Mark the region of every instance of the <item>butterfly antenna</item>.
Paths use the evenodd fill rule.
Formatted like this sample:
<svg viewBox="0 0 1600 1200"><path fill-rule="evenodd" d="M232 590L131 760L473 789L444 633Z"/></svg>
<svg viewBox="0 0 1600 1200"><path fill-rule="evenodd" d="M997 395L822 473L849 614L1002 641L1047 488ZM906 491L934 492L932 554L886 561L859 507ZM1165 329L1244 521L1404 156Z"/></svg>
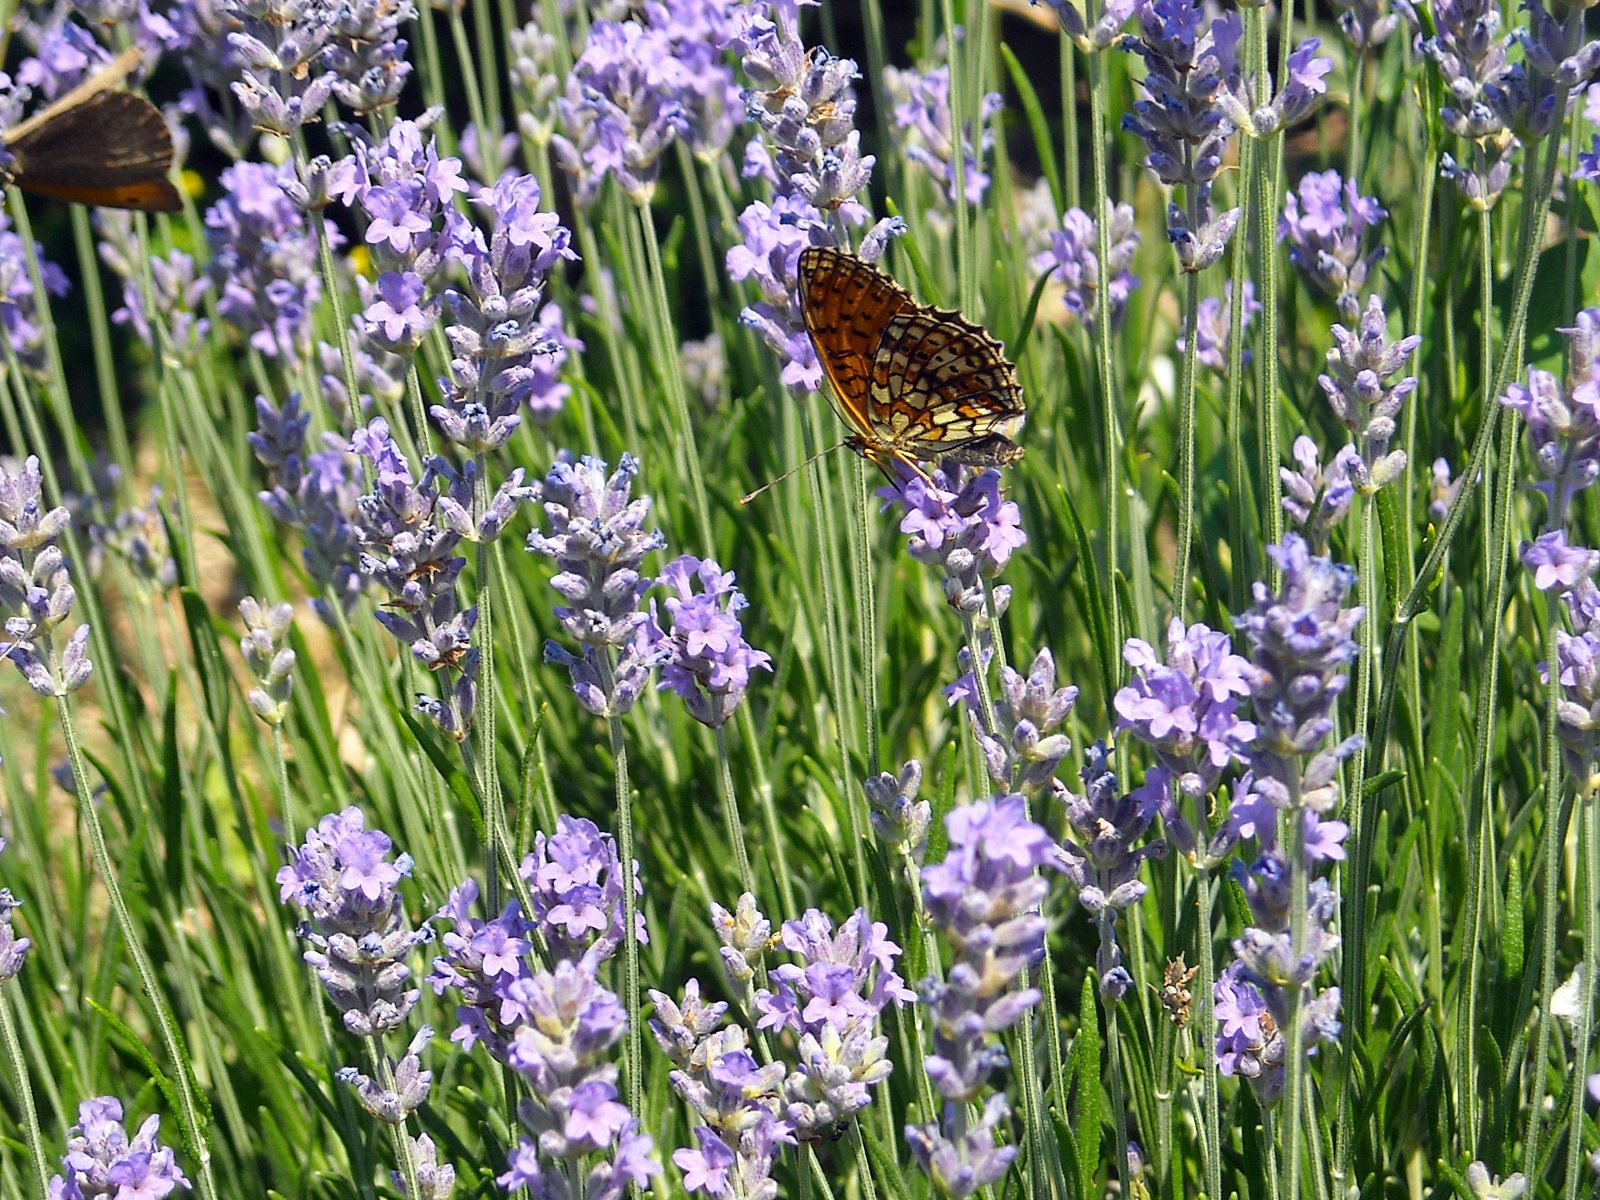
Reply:
<svg viewBox="0 0 1600 1200"><path fill-rule="evenodd" d="M757 497L828 454L845 447L849 443L841 441L813 455L781 475L742 497L740 501L741 506L747 504Z"/></svg>

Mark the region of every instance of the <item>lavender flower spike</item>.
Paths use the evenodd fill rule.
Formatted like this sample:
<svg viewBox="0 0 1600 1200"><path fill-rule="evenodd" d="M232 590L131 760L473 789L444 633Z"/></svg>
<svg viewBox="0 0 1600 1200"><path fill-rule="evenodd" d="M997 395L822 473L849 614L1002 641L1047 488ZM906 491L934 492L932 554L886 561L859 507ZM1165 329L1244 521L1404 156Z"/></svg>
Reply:
<svg viewBox="0 0 1600 1200"><path fill-rule="evenodd" d="M659 640L667 656L660 687L673 689L685 702L692 717L714 729L723 726L742 702L753 667L771 670L769 655L752 647L745 639L737 613L749 603L733 586L733 572L722 572L715 561L683 555L669 563L656 583L676 592L664 602L670 618L670 633L660 633L654 600L651 608L652 637Z"/></svg>
<svg viewBox="0 0 1600 1200"><path fill-rule="evenodd" d="M4 637L0 650L20 671L31 690L44 697L63 697L84 687L92 674L92 665L87 656L88 626L82 624L58 651L54 631L71 613L76 596L60 540L71 519L66 507L46 508L39 459L32 456L15 472L0 466L0 616L4 617Z"/></svg>
<svg viewBox="0 0 1600 1200"><path fill-rule="evenodd" d="M1369 496L1397 477L1407 464L1404 451L1388 452L1388 445L1396 430L1396 419L1405 400L1418 385L1415 376L1390 382L1421 343L1420 335L1411 335L1390 343L1386 334L1386 319L1381 300L1372 295L1355 333L1336 323L1331 330L1336 345L1327 352L1328 373L1317 378L1337 418L1354 437L1358 456L1351 464L1351 477L1358 490Z"/></svg>
<svg viewBox="0 0 1600 1200"><path fill-rule="evenodd" d="M963 1108L979 1097L993 1072L1007 1063L1004 1051L992 1036L1012 1025L1041 998L1037 989L1012 990L1019 973L1043 956L1046 922L1038 910L1049 888L1037 870L1063 867L1062 855L1045 830L1027 819L1025 799L1018 794L967 804L946 816L950 844L944 861L921 872L925 903L931 921L955 948L955 959L945 981L923 980L919 998L934 1011L934 1045L924 1069L945 1102L939 1124L906 1127L906 1137L920 1164L952 1195L965 1196L1001 1175L1017 1150L995 1145L993 1128L1007 1113L1002 1094L990 1095L982 1123L969 1129Z"/></svg>
<svg viewBox="0 0 1600 1200"><path fill-rule="evenodd" d="M256 684L247 695L247 702L253 712L269 726L280 726L287 715L293 682L292 672L296 661L295 652L284 643L293 620L293 606L285 602L266 610L255 598L247 596L240 603L240 612L248 631L240 643L241 652Z"/></svg>
<svg viewBox="0 0 1600 1200"><path fill-rule="evenodd" d="M179 1168L172 1150L157 1141L160 1117L149 1115L131 1139L124 1125L122 1104L113 1096L102 1096L81 1102L78 1109L78 1122L71 1128L62 1165L66 1172L51 1179L48 1193L53 1200L141 1200L170 1196L178 1188L189 1190L192 1186Z"/></svg>
<svg viewBox="0 0 1600 1200"><path fill-rule="evenodd" d="M1066 307L1092 329L1100 314L1098 248L1098 231L1093 217L1082 209L1070 208L1062 215L1061 228L1048 231L1049 248L1033 256L1029 264L1037 271L1049 269L1063 286ZM1110 252L1108 267L1110 310L1113 330L1119 327L1131 292L1141 285L1139 278L1128 268L1142 240L1135 227L1133 206L1120 202L1110 208L1111 221Z"/></svg>
<svg viewBox="0 0 1600 1200"><path fill-rule="evenodd" d="M1359 296L1372 269L1384 258L1388 248L1380 243L1363 254L1365 235L1389 215L1373 197L1361 197L1353 179L1346 184L1335 170L1321 173L1311 172L1301 177L1297 192L1287 193L1277 232L1279 241L1287 242L1290 259L1316 287L1332 297L1343 320L1354 322L1360 315Z"/></svg>
<svg viewBox="0 0 1600 1200"><path fill-rule="evenodd" d="M314 968L343 1017L344 1026L358 1037L373 1037L401 1026L421 995L418 990L404 988L411 971L404 961L414 947L432 937L426 926L419 930L407 929L398 888L399 881L411 871L412 859L404 854L392 862L387 859L393 844L383 832L365 830L363 812L354 807L323 817L294 856L277 874L282 902L293 902L308 914L298 933L314 947L303 956Z"/></svg>
<svg viewBox="0 0 1600 1200"><path fill-rule="evenodd" d="M1600 308L1581 310L1572 327L1561 331L1568 344L1568 368L1564 379L1538 368L1529 368L1526 384L1512 384L1499 402L1519 414L1526 423L1538 473L1544 480L1534 487L1547 498L1546 531L1562 528L1574 496L1600 478L1600 332Z"/></svg>
<svg viewBox="0 0 1600 1200"><path fill-rule="evenodd" d="M568 603L554 610L563 630L582 647L578 656L553 641L546 643L546 660L568 667L579 702L595 715L620 715L629 711L665 654L651 637L648 615L638 606L650 582L638 572L645 555L666 545L661 532L644 530L649 498L630 499L632 481L639 469L636 459L626 453L608 479L603 461L588 456L577 463L564 451L544 480L540 498L552 527L552 534L530 533L526 549L552 557L560 570L550 584Z"/></svg>

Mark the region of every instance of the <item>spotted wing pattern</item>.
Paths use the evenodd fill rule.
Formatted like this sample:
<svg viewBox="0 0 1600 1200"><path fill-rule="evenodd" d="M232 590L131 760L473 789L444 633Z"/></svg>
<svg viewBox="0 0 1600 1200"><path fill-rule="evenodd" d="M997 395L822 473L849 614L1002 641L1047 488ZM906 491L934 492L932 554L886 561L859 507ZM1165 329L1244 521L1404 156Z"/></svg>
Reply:
<svg viewBox="0 0 1600 1200"><path fill-rule="evenodd" d="M909 294L891 279L851 255L829 248L813 247L801 252L799 276L802 312L808 332L843 416L863 439L873 439L874 429L871 413L871 366L889 321L900 312L917 307Z"/></svg>
<svg viewBox="0 0 1600 1200"><path fill-rule="evenodd" d="M887 469L895 459L914 467L914 460L952 459L978 466L1003 465L1020 459L1023 450L1008 437L1020 425L1025 407L1013 366L1006 360L1000 343L956 312L918 305L896 282L854 256L833 248L807 248L800 257L801 306L807 329L845 420L857 431L848 444Z"/></svg>

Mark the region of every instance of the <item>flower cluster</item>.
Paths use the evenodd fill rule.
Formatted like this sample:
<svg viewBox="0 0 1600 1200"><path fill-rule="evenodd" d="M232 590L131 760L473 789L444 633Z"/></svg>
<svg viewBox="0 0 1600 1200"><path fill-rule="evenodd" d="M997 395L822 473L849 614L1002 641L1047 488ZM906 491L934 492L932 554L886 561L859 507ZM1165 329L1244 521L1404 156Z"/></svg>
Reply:
<svg viewBox="0 0 1600 1200"><path fill-rule="evenodd" d="M47 508L43 494L43 481L38 458L31 455L17 471L0 466L0 616L4 617L3 657L14 663L33 692L45 697L63 697L84 687L93 669L87 654L90 626L81 624L61 649L55 643L55 630L70 616L76 597L60 538L72 520L66 507Z"/></svg>
<svg viewBox="0 0 1600 1200"><path fill-rule="evenodd" d="M681 1003L661 991L649 991L657 1015L649 1022L653 1035L673 1065L670 1083L694 1114L696 1147L675 1150L672 1161L683 1172L685 1189L691 1193L703 1191L720 1200L776 1200L779 1188L770 1171L782 1146L795 1144L794 1130L781 1115L784 1065L776 1061L761 1066L750 1048L749 1034L741 1025L723 1022L729 1005L702 1001L698 980L689 979Z"/></svg>
<svg viewBox="0 0 1600 1200"><path fill-rule="evenodd" d="M691 83L689 68L677 58L671 38L664 30L631 21L596 21L569 77L566 94L557 101L563 132L551 140L559 163L578 180L577 201L585 210L594 204L607 177L614 177L625 195L636 204L647 204L653 195L662 157L677 137L688 132L688 121L680 95Z"/></svg>
<svg viewBox="0 0 1600 1200"><path fill-rule="evenodd" d="M360 545L358 500L361 492L360 475L342 450L327 450L307 455L305 442L310 416L302 410L299 393L292 393L280 409L258 395L256 404L259 428L247 436L256 457L268 473L270 488L257 496L275 519L300 531L303 539L302 560L308 576L320 594L312 597L311 605L325 623L336 624L336 611L350 612L363 589L363 577L357 566Z"/></svg>
<svg viewBox="0 0 1600 1200"><path fill-rule="evenodd" d="M240 614L246 625L247 633L240 643L241 652L255 685L247 694L247 702L252 711L269 726L280 726L288 713L296 655L285 643L293 618L293 607L287 601L265 609L255 598L247 596L239 604Z"/></svg>
<svg viewBox="0 0 1600 1200"><path fill-rule="evenodd" d="M528 491L521 487L522 470L514 470L480 514L473 514L477 464L471 462L459 473L441 458L430 458L420 481L414 481L409 463L393 441L386 422L379 418L355 434L351 448L370 462L375 487L358 499L361 573L382 587L390 599L376 619L396 640L409 646L416 660L442 677L445 699L419 695L416 707L454 741L464 740L470 728L476 703L476 677L482 651L471 643L478 617L477 606L461 609L454 586L466 560L456 553L461 541L489 542L498 537Z"/></svg>
<svg viewBox="0 0 1600 1200"><path fill-rule="evenodd" d="M444 402L429 409L447 437L478 455L504 446L520 421L519 409L533 400L540 379L539 366L557 347L540 319L546 272L563 260L577 257L569 247L570 233L553 213L540 211L541 192L534 176L507 174L477 198L492 218L488 241L475 231L459 238L455 252L466 268L467 286L449 288L443 297L451 318L445 329L453 352L449 379L439 380Z"/></svg>
<svg viewBox="0 0 1600 1200"><path fill-rule="evenodd" d="M1312 439L1303 435L1296 438L1291 451L1299 470L1282 467L1279 472L1283 488L1282 507L1291 524L1305 539L1314 554L1327 556L1331 532L1349 513L1356 491L1352 470L1359 458L1355 446L1346 444L1325 469L1321 463L1318 447Z"/></svg>
<svg viewBox="0 0 1600 1200"><path fill-rule="evenodd" d="M1062 215L1061 228L1048 230L1049 248L1033 256L1029 264L1037 271L1049 270L1064 289L1065 307L1091 329L1100 312L1098 244L1098 229L1094 219L1080 208L1070 208ZM1110 251L1107 268L1112 329L1119 327L1131 292L1141 285L1139 278L1128 268L1142 239L1134 227L1134 211L1130 205L1120 203L1111 207Z"/></svg>
<svg viewBox="0 0 1600 1200"><path fill-rule="evenodd" d="M618 1067L607 1056L626 1031L628 1015L617 996L599 984L594 959L586 957L576 962L562 960L550 971L539 970L520 982L517 997L526 1015L517 1025L506 1051L506 1063L519 1074L527 1091L517 1110L526 1135L509 1156L508 1171L497 1180L507 1191L526 1186L532 1196L583 1196L590 1200L619 1200L632 1184L644 1189L661 1167L654 1157L654 1143L617 1094Z"/></svg>
<svg viewBox="0 0 1600 1200"><path fill-rule="evenodd" d="M884 68L884 85L893 106L894 123L904 139L900 144L908 160L922 166L935 181L944 200L951 205L957 202L956 141L952 126L949 69L946 64L924 73L911 69ZM1004 106L999 93L987 93L980 100L976 123L979 130L975 148L970 126L960 132L961 178L966 204L980 204L991 181L982 168L982 156L993 147L993 132L989 124Z"/></svg>
<svg viewBox="0 0 1600 1200"><path fill-rule="evenodd" d="M877 839L891 852L907 856L913 864L920 865L926 850L927 835L932 817L931 803L917 798L923 775L921 764L913 759L903 765L898 775L885 772L863 781L862 787L870 807L870 820Z"/></svg>
<svg viewBox="0 0 1600 1200"><path fill-rule="evenodd" d="M20 971L33 944L30 938L17 936L13 924L14 913L23 903L14 897L8 888L0 888L0 985L16 976ZM4 838L0 838L0 851L4 850L6 843Z"/></svg>
<svg viewBox="0 0 1600 1200"><path fill-rule="evenodd" d="M1358 51L1376 50L1399 28L1402 12L1409 18L1410 8L1396 6L1401 12L1392 11L1390 0L1333 0L1338 13L1338 24L1348 43Z"/></svg>
<svg viewBox="0 0 1600 1200"><path fill-rule="evenodd" d="M976 687L958 689L966 704L990 779L1002 789L1027 794L1053 787L1056 770L1071 748L1070 739L1060 731L1076 701L1080 689L1072 685L1056 688L1054 657L1048 648L1039 651L1025 676L1008 665L1002 667L999 692L994 696L991 720L985 723L979 710Z"/></svg>
<svg viewBox="0 0 1600 1200"><path fill-rule="evenodd" d="M574 691L585 708L597 715L621 715L630 710L664 656L650 635L649 616L639 605L651 581L638 571L645 555L666 545L661 532L643 528L650 498L631 499L631 483L640 466L626 453L608 479L604 462L591 456L575 462L564 452L546 477L539 495L553 531L548 535L536 531L528 537L527 550L553 558L560 570L550 583L567 603L556 608L556 617L565 633L582 647L577 656L553 640L546 643L545 658L569 669Z"/></svg>
<svg viewBox="0 0 1600 1200"><path fill-rule="evenodd" d="M1123 38L1122 48L1143 57L1148 70L1142 86L1145 94L1123 118L1122 127L1143 139L1149 152L1145 163L1167 187L1184 187L1187 206L1169 205L1168 230L1184 272L1198 272L1218 261L1240 217L1239 209L1216 213L1211 204L1211 186L1222 169L1226 148L1237 127L1217 100L1234 62L1241 29L1237 15L1231 13L1206 23L1203 7L1192 0L1146 0L1137 8L1141 36Z"/></svg>
<svg viewBox="0 0 1600 1200"><path fill-rule="evenodd" d="M1232 280L1224 282L1223 297L1210 296L1201 300L1196 311L1195 349L1196 361L1219 374L1227 371L1232 339ZM1241 333L1248 331L1254 316L1262 310L1262 305L1255 297L1253 281L1246 280L1243 287L1244 303L1240 318ZM1252 360L1252 351L1241 346L1241 364L1248 366ZM1181 354L1187 347L1187 337L1179 336L1176 347Z"/></svg>
<svg viewBox="0 0 1600 1200"><path fill-rule="evenodd" d="M899 530L908 536L908 551L915 560L939 567L945 575L944 589L948 603L962 613L976 613L983 607L983 580L994 578L1027 539L1020 526L1020 510L1015 502L1001 498L998 470L990 469L968 475L962 466L949 462L927 477L902 470L894 484L878 491L886 506L897 502L905 507ZM1003 608L1010 590L1002 586L993 589L996 608Z"/></svg>
<svg viewBox="0 0 1600 1200"><path fill-rule="evenodd" d="M285 194L281 185L295 180L292 166L274 167L262 163L239 162L221 173L224 196L204 214L211 257L207 270L218 294L217 310L224 320L249 338L250 344L262 354L294 361L308 349L312 313L321 299L322 289L316 234L308 227L306 214ZM342 243L342 235L330 224L326 231L334 246Z"/></svg>
<svg viewBox="0 0 1600 1200"><path fill-rule="evenodd" d="M1144 860L1166 856L1167 843L1160 839L1138 846L1165 798L1165 782L1147 780L1145 787L1133 793L1123 793L1109 763L1108 747L1099 742L1088 749L1082 775L1084 795L1065 795L1065 813L1071 836L1062 841L1063 872L1077 893L1080 902L1094 917L1099 935L1096 965L1101 996L1109 1002L1120 1001L1132 986L1132 977L1123 964L1115 928L1121 912L1137 903L1148 888L1137 878ZM1161 775L1161 767L1149 775Z"/></svg>
<svg viewBox="0 0 1600 1200"><path fill-rule="evenodd" d="M1339 421L1353 436L1357 455L1347 461L1351 479L1358 491L1368 496L1399 476L1406 464L1405 451L1388 452L1388 445L1397 428L1396 418L1404 402L1417 387L1417 379L1410 376L1391 382L1421 343L1420 335L1411 335L1390 343L1386 331L1386 318L1381 301L1372 295L1354 333L1338 323L1331 328L1335 345L1326 353L1328 372L1317 379Z"/></svg>
<svg viewBox="0 0 1600 1200"><path fill-rule="evenodd" d="M783 923L780 944L798 961L779 965L768 971L773 988L755 992L758 1029L793 1033L797 1039L798 1063L783 1081L783 1114L790 1128L802 1139L836 1133L871 1100L867 1089L888 1077L893 1068L886 1055L889 1040L879 1032L881 1014L888 1005L912 1002L917 998L893 969L902 949L887 938L886 924L871 921L865 909L858 909L835 931L831 919L813 908L800 919Z"/></svg>
<svg viewBox="0 0 1600 1200"><path fill-rule="evenodd" d="M755 278L763 300L741 312L741 320L755 328L783 362L783 383L812 391L820 385L821 370L801 319L796 291L799 253L808 245L835 245L845 228L866 223L870 212L857 198L870 182L875 157L861 154L850 85L858 74L854 61L832 57L825 49L807 50L798 33L798 5L777 0L763 16L764 5L753 6L733 44L742 52L742 65L753 86L745 93L746 112L768 140L749 143L743 173L766 181L774 194L771 204L755 201L738 219L744 242L730 249L725 262L731 279ZM896 218L878 222L856 249L863 261L874 262L905 225Z"/></svg>
<svg viewBox="0 0 1600 1200"><path fill-rule="evenodd" d="M1288 192L1278 224L1278 241L1287 242L1289 257L1313 285L1332 297L1343 320L1354 321L1360 316L1359 297L1371 271L1388 251L1382 243L1363 253L1364 236L1389 215L1375 198L1360 196L1354 179L1345 184L1336 170L1319 173L1312 171L1301 177L1297 192Z"/></svg>
<svg viewBox="0 0 1600 1200"><path fill-rule="evenodd" d="M146 1118L131 1139L123 1122L124 1109L114 1096L102 1096L81 1102L78 1109L78 1121L69 1132L67 1151L61 1162L65 1173L52 1178L49 1185L49 1200L126 1200L130 1197L169 1197L177 1188L190 1189L192 1185L179 1168L172 1150L157 1141L160 1118L154 1114Z"/></svg>
<svg viewBox="0 0 1600 1200"><path fill-rule="evenodd" d="M1129 638L1122 655L1135 674L1131 682L1116 693L1117 732L1128 731L1155 751L1160 767L1159 785L1171 786L1173 800L1197 801L1215 791L1224 769L1237 758L1238 747L1254 738L1255 726L1239 717L1237 710L1240 699L1250 694L1249 662L1231 651L1228 636L1199 623L1186 627L1175 618L1168 626L1165 661L1144 640Z"/></svg>
<svg viewBox="0 0 1600 1200"><path fill-rule="evenodd" d="M418 990L404 986L412 973L404 961L414 947L430 939L432 931L408 929L397 885L413 868L409 854L390 861L391 839L380 831L366 829L364 814L354 806L323 817L277 876L281 902L296 904L307 915L298 932L312 947L303 957L314 968L351 1034L374 1038L401 1026L421 995Z"/></svg>
<svg viewBox="0 0 1600 1200"><path fill-rule="evenodd" d="M1342 858L1347 826L1330 818L1339 803L1338 766L1362 744L1358 734L1330 748L1323 745L1334 728L1333 705L1347 683L1346 669L1358 651L1353 632L1365 613L1360 607L1341 607L1355 577L1349 568L1312 555L1303 538L1291 534L1283 545L1269 547L1269 555L1284 577L1278 594L1257 582L1253 607L1235 619L1251 651L1247 679L1255 719L1254 736L1236 739L1249 771L1237 784L1228 819L1228 834L1257 840L1261 853L1251 866L1235 865L1254 922L1233 945L1237 960L1219 977L1214 991L1219 1069L1249 1078L1261 1103L1273 1101L1282 1089L1284 1064L1292 1053L1306 1052L1338 1035L1339 989L1315 990L1315 976L1339 944L1329 926L1337 911L1337 897L1323 879L1310 879L1305 888L1307 915L1304 941L1296 940L1291 909L1295 875L1308 877L1317 861ZM1297 1004L1305 1020L1298 1050L1284 1044L1290 1015ZM1288 831L1280 847L1279 824Z"/></svg>
<svg viewBox="0 0 1600 1200"><path fill-rule="evenodd" d="M749 603L735 587L733 572L723 572L715 561L684 555L667 564L656 583L673 591L664 601L670 624L664 633L658 625L654 600L651 607L651 637L663 651L662 688L672 688L685 702L692 717L713 728L723 726L742 703L752 668L771 669L769 655L752 647L745 639L737 613Z"/></svg>
<svg viewBox="0 0 1600 1200"><path fill-rule="evenodd" d="M1049 890L1038 869L1062 867L1060 852L1044 829L1027 819L1026 799L1017 794L979 801L954 810L945 818L950 843L944 861L921 871L925 907L932 924L950 943L956 954L946 980L931 978L919 984L919 997L933 1013L933 1050L924 1067L944 1103L940 1123L906 1128L906 1137L919 1164L948 1195L961 1198L1001 1179L1016 1153L1016 1146L996 1144L995 1129L1009 1112L1003 1094L995 1091L985 1103L983 1118L974 1125L967 1124L965 1107L977 1100L993 1073L1009 1062L995 1036L1015 1023L1041 999L1037 988L1014 989L1018 976L1043 958L1046 921L1039 908Z"/></svg>
<svg viewBox="0 0 1600 1200"><path fill-rule="evenodd" d="M1572 326L1561 331L1568 345L1568 367L1565 380L1540 368L1530 368L1526 384L1513 383L1499 402L1521 416L1527 427L1537 470L1543 481L1533 486L1547 499L1545 529L1552 532L1564 528L1573 498L1600 478L1600 308L1580 310Z"/></svg>
<svg viewBox="0 0 1600 1200"><path fill-rule="evenodd" d="M533 1018L525 996L538 962L586 962L596 966L613 955L621 943L623 924L622 874L615 841L590 821L561 814L554 835L537 834L534 851L518 866L531 898L531 915L513 900L494 919L482 920L472 913L479 896L477 883L469 878L453 890L434 920L451 922L451 931L441 936L444 953L436 958L427 981L438 995L455 988L460 998L452 1040L468 1048L481 1041L495 1058L506 1063L519 1024ZM636 939L649 942L642 913L636 915ZM635 891L643 891L635 863Z"/></svg>
<svg viewBox="0 0 1600 1200"><path fill-rule="evenodd" d="M133 504L109 514L109 519L103 523L96 521L89 526L90 537L96 549L108 551L125 563L132 578L141 586L159 594L171 588L177 583L177 565L173 556L161 504L163 496L160 486L152 485L146 506Z"/></svg>
<svg viewBox="0 0 1600 1200"><path fill-rule="evenodd" d="M37 299L32 279L27 267L27 251L22 239L10 229L8 220L0 214L0 330L23 364L36 372L44 369L45 361L44 332L39 319ZM40 277L48 294L62 297L69 290L69 281L59 267L44 258L42 247L36 242L33 249L39 265Z"/></svg>
<svg viewBox="0 0 1600 1200"><path fill-rule="evenodd" d="M1543 533L1520 547L1521 562L1534 574L1534 587L1561 596L1570 630L1558 629L1556 670L1561 691L1556 720L1564 761L1580 792L1588 796L1600 787L1600 632L1600 591L1590 578L1600 567L1600 553L1570 541L1567 526L1574 498L1600 478L1600 308L1580 310L1571 327L1560 330L1567 343L1568 359L1565 378L1531 367L1526 384L1513 384L1499 402L1518 413L1526 424L1541 482L1532 486L1547 500Z"/></svg>

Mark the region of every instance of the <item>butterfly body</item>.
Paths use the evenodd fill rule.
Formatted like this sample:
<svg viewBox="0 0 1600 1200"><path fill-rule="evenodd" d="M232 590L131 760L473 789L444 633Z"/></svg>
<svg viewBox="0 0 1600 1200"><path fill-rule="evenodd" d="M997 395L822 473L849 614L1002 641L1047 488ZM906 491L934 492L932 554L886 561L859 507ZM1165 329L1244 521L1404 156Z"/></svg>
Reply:
<svg viewBox="0 0 1600 1200"><path fill-rule="evenodd" d="M181 212L182 200L169 177L174 148L171 134L159 110L142 96L111 89L142 61L138 48L132 48L46 108L0 135L12 161L4 172L9 181L29 191L85 204L159 212Z"/></svg>
<svg viewBox="0 0 1600 1200"><path fill-rule="evenodd" d="M998 340L957 312L919 304L892 279L852 255L833 248L812 247L801 252L799 276L802 314L842 416L855 431L845 444L892 473L896 462L924 475L917 462L948 459L980 467L1007 465L1021 458L1024 450L1011 439L1024 420L1025 407L1015 371Z"/></svg>

